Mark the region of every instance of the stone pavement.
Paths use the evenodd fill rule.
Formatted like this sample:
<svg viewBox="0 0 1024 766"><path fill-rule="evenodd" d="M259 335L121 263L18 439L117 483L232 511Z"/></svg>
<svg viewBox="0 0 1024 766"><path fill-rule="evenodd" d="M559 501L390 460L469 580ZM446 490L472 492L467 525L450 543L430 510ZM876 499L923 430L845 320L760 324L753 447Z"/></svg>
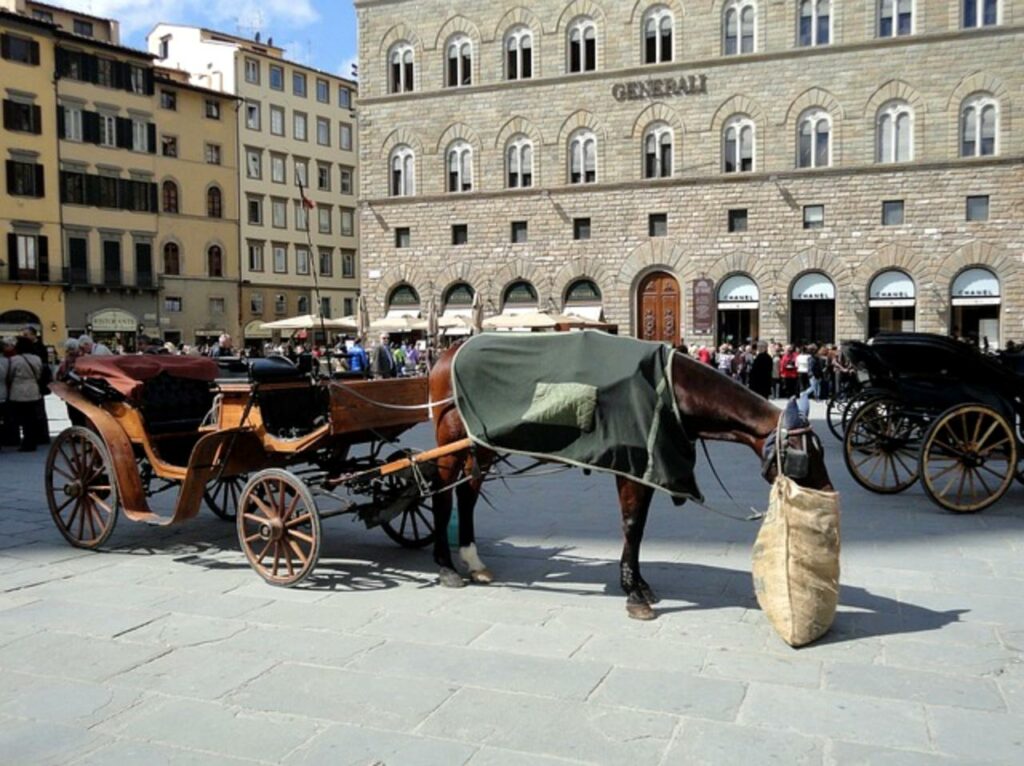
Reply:
<svg viewBox="0 0 1024 766"><path fill-rule="evenodd" d="M662 595L658 620L644 624L627 619L616 579L620 545L612 481L575 472L489 485L490 506L477 511L481 553L500 578L494 586L441 590L428 552L399 550L379 531L365 531L345 517L328 521L320 567L302 587L286 591L262 584L239 553L232 528L209 514L174 530L121 521L104 553L68 548L50 523L42 491L44 454L0 453L0 761L4 764L148 764L306 763L468 766L575 764L920 764L1024 762L1024 487L1016 485L999 505L976 516L953 516L932 506L917 486L897 497L871 496L848 479L837 444L825 433L832 476L843 493L843 602L830 636L812 647L791 650L773 633L751 595L750 548L758 527L657 498L643 549L644 575ZM754 458L737 446L712 447L718 469L741 504L763 505L768 497ZM704 466L698 476L712 506L735 512ZM424 446L430 434L418 428L409 441Z"/></svg>

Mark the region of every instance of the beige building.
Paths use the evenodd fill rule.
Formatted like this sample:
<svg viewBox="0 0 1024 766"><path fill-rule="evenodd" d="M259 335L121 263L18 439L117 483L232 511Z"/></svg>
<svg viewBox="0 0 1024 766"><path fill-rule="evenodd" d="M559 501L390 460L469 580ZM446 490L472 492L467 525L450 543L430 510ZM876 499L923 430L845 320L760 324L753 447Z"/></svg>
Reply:
<svg viewBox="0 0 1024 766"><path fill-rule="evenodd" d="M356 218L356 144L353 82L284 59L284 50L271 44L193 27L159 23L148 36L148 47L164 64L191 72L193 84L237 95L241 101L238 125L241 280L241 324L246 342L257 343L269 335L259 325L278 318L321 311L328 316L352 314L358 290L358 234ZM322 307L316 307L315 287L319 286ZM313 208L303 205L300 184Z"/></svg>
<svg viewBox="0 0 1024 766"><path fill-rule="evenodd" d="M57 343L65 332L65 311L62 288L60 214L55 124L56 104L52 79L54 64L53 29L51 25L13 13L13 2L0 0L0 88L2 99L3 126L0 132L0 151L3 161L4 187L0 199L0 335L15 333L29 324L39 327L45 343Z"/></svg>
<svg viewBox="0 0 1024 766"><path fill-rule="evenodd" d="M464 0L355 0L360 26L360 102L362 278L373 314L434 299L456 308L479 292L491 313L537 306L603 316L628 334L671 341L708 342L749 337L825 341L863 337L888 328L984 336L993 344L1024 337L1024 136L1013 128L1024 81L1024 8L1019 0L925 0L894 2L723 0L698 8L670 0L631 2L591 0L475 3Z"/></svg>

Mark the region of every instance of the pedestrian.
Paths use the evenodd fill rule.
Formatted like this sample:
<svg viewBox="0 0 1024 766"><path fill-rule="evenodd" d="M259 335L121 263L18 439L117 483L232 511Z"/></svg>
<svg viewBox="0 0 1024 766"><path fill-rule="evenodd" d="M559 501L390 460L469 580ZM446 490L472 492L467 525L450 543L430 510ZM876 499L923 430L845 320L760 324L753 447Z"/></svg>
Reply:
<svg viewBox="0 0 1024 766"><path fill-rule="evenodd" d="M0 337L0 446L18 446L18 440L16 436L12 416L9 411L9 395L11 368L11 358L14 353L15 338L11 337Z"/></svg>
<svg viewBox="0 0 1024 766"><path fill-rule="evenodd" d="M734 356L732 352L732 348L728 343L724 343L719 347L717 357L717 366L718 370L727 376L731 378L733 373L732 366Z"/></svg>
<svg viewBox="0 0 1024 766"><path fill-rule="evenodd" d="M390 347L390 336L386 333L382 333L380 337L380 342L375 349L373 356L373 372L375 377L380 378L394 378L396 375L396 363Z"/></svg>
<svg viewBox="0 0 1024 766"><path fill-rule="evenodd" d="M236 353L233 347L233 342L230 334L224 333L219 336L217 343L214 344L208 355L214 358L227 357L235 357Z"/></svg>
<svg viewBox="0 0 1024 766"><path fill-rule="evenodd" d="M349 371L361 373L365 378L369 370L369 363L368 356L361 343L361 339L357 337L354 340L351 347L347 353Z"/></svg>
<svg viewBox="0 0 1024 766"><path fill-rule="evenodd" d="M796 359L799 389L800 392L806 391L810 386L810 361L811 357L806 346L802 346L797 354Z"/></svg>
<svg viewBox="0 0 1024 766"><path fill-rule="evenodd" d="M780 377L782 384L782 394L784 398L789 398L797 395L797 390L799 379L797 360L798 356L793 345L788 345L780 360Z"/></svg>
<svg viewBox="0 0 1024 766"><path fill-rule="evenodd" d="M759 395L767 399L771 396L773 361L769 354L767 343L762 341L757 344L757 353L750 367L749 376L750 388Z"/></svg>
<svg viewBox="0 0 1024 766"><path fill-rule="evenodd" d="M79 341L73 338L68 338L64 343L64 357L59 366L56 375L56 380L62 382L67 380L68 376L74 369L75 363L82 354L79 345Z"/></svg>
<svg viewBox="0 0 1024 766"><path fill-rule="evenodd" d="M20 452L35 451L40 428L37 423L37 407L42 398L39 385L43 375L44 364L34 352L32 342L28 337L22 336L15 341L14 354L8 360L8 369L6 373L8 396L8 411L15 429L21 432Z"/></svg>

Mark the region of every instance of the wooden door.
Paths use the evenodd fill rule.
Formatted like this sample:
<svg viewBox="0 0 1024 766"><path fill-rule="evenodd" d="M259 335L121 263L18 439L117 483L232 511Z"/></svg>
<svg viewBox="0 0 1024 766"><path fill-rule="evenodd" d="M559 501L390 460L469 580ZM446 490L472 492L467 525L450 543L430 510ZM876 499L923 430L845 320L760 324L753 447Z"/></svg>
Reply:
<svg viewBox="0 0 1024 766"><path fill-rule="evenodd" d="M643 340L662 341L675 346L680 342L681 305L679 284L672 275L662 272L655 272L645 277L639 285L637 303L638 308L637 327L637 336Z"/></svg>

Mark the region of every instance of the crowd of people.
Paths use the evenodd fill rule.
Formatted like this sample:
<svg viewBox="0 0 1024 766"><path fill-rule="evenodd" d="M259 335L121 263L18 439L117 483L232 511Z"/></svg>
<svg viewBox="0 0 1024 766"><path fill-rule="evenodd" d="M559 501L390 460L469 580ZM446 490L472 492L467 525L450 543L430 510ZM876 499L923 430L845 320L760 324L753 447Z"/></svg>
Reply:
<svg viewBox="0 0 1024 766"><path fill-rule="evenodd" d="M42 343L35 327L28 326L17 337L9 336L0 338L0 447L14 447L23 452L33 452L38 445L49 443L49 433L45 410L44 397L53 378L51 350Z"/></svg>

